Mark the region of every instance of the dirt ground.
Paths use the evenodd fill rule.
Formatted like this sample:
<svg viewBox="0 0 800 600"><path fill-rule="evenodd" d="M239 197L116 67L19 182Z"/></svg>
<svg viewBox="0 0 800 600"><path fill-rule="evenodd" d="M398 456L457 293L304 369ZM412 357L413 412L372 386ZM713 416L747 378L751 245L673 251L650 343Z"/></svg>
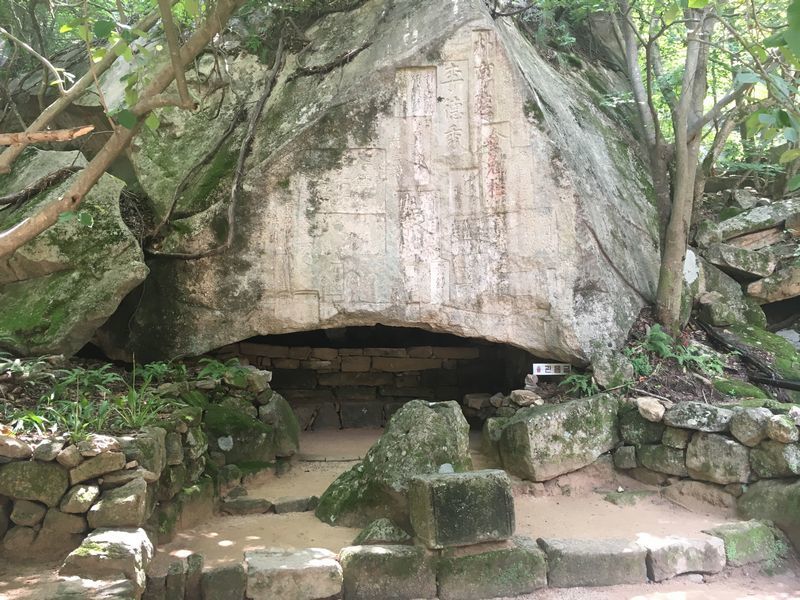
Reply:
<svg viewBox="0 0 800 600"><path fill-rule="evenodd" d="M634 506L617 506L604 499L605 493L621 487L626 490L644 490L646 486L615 473L601 462L595 467L560 478L547 485L515 485L515 504L518 534L533 537L559 537L582 538L620 537L634 539L638 534L702 536L701 531L730 519L712 507L704 511L689 511L655 495L642 497ZM159 548L155 568L164 570L171 560L195 552L203 553L207 567L241 559L243 551L271 547L292 548L321 547L336 551L350 544L359 530L325 525L309 512L278 515L218 516L198 528L180 533L174 541ZM800 568L796 562L790 562L779 575L768 576L755 569L734 571L710 577L686 576L658 584L587 589L545 590L523 597L536 600L633 599L662 600L737 599L770 600L800 599ZM380 434L382 430L346 430L331 432L306 432L301 439L302 451L289 472L279 477L268 475L248 484L248 496L272 499L287 497L320 495L335 478L358 461ZM56 598L56 562L40 565L0 565L0 600L34 600ZM478 437L472 437L474 468L493 466L477 451Z"/></svg>

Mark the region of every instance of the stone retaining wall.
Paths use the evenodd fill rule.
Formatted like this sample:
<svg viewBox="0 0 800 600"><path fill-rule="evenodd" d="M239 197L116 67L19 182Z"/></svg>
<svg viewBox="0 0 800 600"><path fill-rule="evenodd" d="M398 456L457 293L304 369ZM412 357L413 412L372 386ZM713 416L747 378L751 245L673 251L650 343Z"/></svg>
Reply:
<svg viewBox="0 0 800 600"><path fill-rule="evenodd" d="M277 345L242 342L221 348L216 355L221 358L237 357L257 367L272 370L273 385L290 402L302 429L331 429L361 427L381 427L398 408L411 399L421 399L433 401L460 400L468 393L508 393L511 388L519 386L526 367L527 356L509 360L509 353L526 354L521 351L492 345L341 348ZM521 367L520 374L514 373L515 361Z"/></svg>

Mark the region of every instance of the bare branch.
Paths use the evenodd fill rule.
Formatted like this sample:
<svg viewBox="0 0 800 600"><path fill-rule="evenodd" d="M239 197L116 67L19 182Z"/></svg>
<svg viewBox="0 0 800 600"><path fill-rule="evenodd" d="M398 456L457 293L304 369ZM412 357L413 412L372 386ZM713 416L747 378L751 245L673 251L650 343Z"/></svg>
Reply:
<svg viewBox="0 0 800 600"><path fill-rule="evenodd" d="M54 75L56 84L61 95L63 96L66 92L63 86L63 81L58 69L46 58L43 56L32 47L12 34L2 27L0 27L0 34L2 34L17 45L24 49L38 60Z"/></svg>
<svg viewBox="0 0 800 600"><path fill-rule="evenodd" d="M171 10L170 0L158 0L159 11L160 11L171 62L175 73L175 80L180 98L180 105L184 108L192 110L196 109L196 103L190 96L180 56L180 42L178 32L174 22Z"/></svg>
<svg viewBox="0 0 800 600"><path fill-rule="evenodd" d="M28 145L28 144L44 142L60 142L69 141L85 135L94 130L93 124L69 129L53 130L29 133L30 132L0 133L0 146Z"/></svg>
<svg viewBox="0 0 800 600"><path fill-rule="evenodd" d="M64 181L84 167L77 166L67 166L45 176L20 191L4 196L0 197L0 206L5 207L9 205L19 205L42 192Z"/></svg>
<svg viewBox="0 0 800 600"><path fill-rule="evenodd" d="M82 77L61 97L48 106L26 130L31 133L43 130L60 114L88 89L94 81L94 76L90 71ZM94 67L94 72L98 76L110 68L124 49L126 42L121 41L109 48L106 54ZM0 174L8 173L14 161L24 151L24 146L18 146L8 148L0 154ZM154 10L133 26L131 32L134 39L138 36L137 31L149 31L159 20L159 10Z"/></svg>
<svg viewBox="0 0 800 600"><path fill-rule="evenodd" d="M62 197L44 206L38 211L0 234L0 259L8 256L25 243L33 239L58 221L59 214L78 208L85 196L118 156L130 143L140 128L141 121L131 129L118 127L103 147L87 165L81 175ZM241 6L245 0L219 0L216 5L214 11L181 48L181 64L186 66L218 34L228 21L233 12ZM173 65L167 64L157 73L142 93L143 99L160 94L170 85L174 78Z"/></svg>

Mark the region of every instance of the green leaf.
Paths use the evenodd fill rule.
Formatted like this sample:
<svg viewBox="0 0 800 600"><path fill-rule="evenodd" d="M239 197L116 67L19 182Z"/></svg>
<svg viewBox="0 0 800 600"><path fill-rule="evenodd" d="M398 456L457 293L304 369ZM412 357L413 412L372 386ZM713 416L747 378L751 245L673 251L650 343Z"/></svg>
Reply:
<svg viewBox="0 0 800 600"><path fill-rule="evenodd" d="M125 101L128 107L133 107L138 100L138 93L136 89L132 88L127 88L125 91Z"/></svg>
<svg viewBox="0 0 800 600"><path fill-rule="evenodd" d="M155 131L160 125L160 121L158 117L155 112L151 112L145 120L145 124L151 131Z"/></svg>
<svg viewBox="0 0 800 600"><path fill-rule="evenodd" d="M787 184L787 191L791 192L800 189L800 173L791 178Z"/></svg>
<svg viewBox="0 0 800 600"><path fill-rule="evenodd" d="M77 214L78 222L83 226L90 228L92 227L94 223L93 216L89 213L85 211L79 211Z"/></svg>
<svg viewBox="0 0 800 600"><path fill-rule="evenodd" d="M688 6L689 8L700 9L706 7L709 2L709 0L689 0L688 2Z"/></svg>
<svg viewBox="0 0 800 600"><path fill-rule="evenodd" d="M800 157L800 149L789 149L782 153L779 159L779 163L782 164L788 163Z"/></svg>
<svg viewBox="0 0 800 600"><path fill-rule="evenodd" d="M115 22L107 20L100 20L95 23L93 27L93 31L96 36L100 38L107 38L111 32L115 30Z"/></svg>
<svg viewBox="0 0 800 600"><path fill-rule="evenodd" d="M747 71L738 73L735 78L735 84L737 87L742 85L758 83L762 81L761 77L757 73Z"/></svg>
<svg viewBox="0 0 800 600"><path fill-rule="evenodd" d="M789 48L791 49L795 56L800 57L800 30L790 30L785 32L783 36Z"/></svg>
<svg viewBox="0 0 800 600"><path fill-rule="evenodd" d="M58 215L58 222L63 223L69 222L70 221L74 218L76 217L75 212L71 211L66 211Z"/></svg>
<svg viewBox="0 0 800 600"><path fill-rule="evenodd" d="M797 143L798 139L798 131L792 127L788 127L783 130L784 139L791 143Z"/></svg>
<svg viewBox="0 0 800 600"><path fill-rule="evenodd" d="M61 25L59 29L59 33L66 33L70 31L72 31L73 28L71 24L70 24L64 23L66 24Z"/></svg>
<svg viewBox="0 0 800 600"><path fill-rule="evenodd" d="M128 129L133 129L136 125L137 121L137 117L134 113L127 109L123 109L114 115L118 123L124 127Z"/></svg>
<svg viewBox="0 0 800 600"><path fill-rule="evenodd" d="M784 38L784 32L778 32L764 39L763 43L765 47L778 47L783 46L787 43Z"/></svg>
<svg viewBox="0 0 800 600"><path fill-rule="evenodd" d="M199 0L184 0L183 4L187 14L192 17L195 17L199 16Z"/></svg>

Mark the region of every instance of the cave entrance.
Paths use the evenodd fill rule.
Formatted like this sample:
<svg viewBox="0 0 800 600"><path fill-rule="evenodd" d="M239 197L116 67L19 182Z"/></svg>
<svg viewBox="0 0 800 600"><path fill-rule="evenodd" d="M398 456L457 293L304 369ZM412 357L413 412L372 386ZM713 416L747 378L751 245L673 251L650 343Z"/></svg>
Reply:
<svg viewBox="0 0 800 600"><path fill-rule="evenodd" d="M530 372L533 355L513 346L414 328L375 325L319 330L255 337L221 349L217 354L221 358L237 357L253 365L273 372L272 387L288 400L304 430L381 427L401 405L413 399L436 401L456 400L460 405L467 394L508 394L511 390L523 387L525 374ZM464 414L473 427L480 426L491 410L463 406Z"/></svg>

